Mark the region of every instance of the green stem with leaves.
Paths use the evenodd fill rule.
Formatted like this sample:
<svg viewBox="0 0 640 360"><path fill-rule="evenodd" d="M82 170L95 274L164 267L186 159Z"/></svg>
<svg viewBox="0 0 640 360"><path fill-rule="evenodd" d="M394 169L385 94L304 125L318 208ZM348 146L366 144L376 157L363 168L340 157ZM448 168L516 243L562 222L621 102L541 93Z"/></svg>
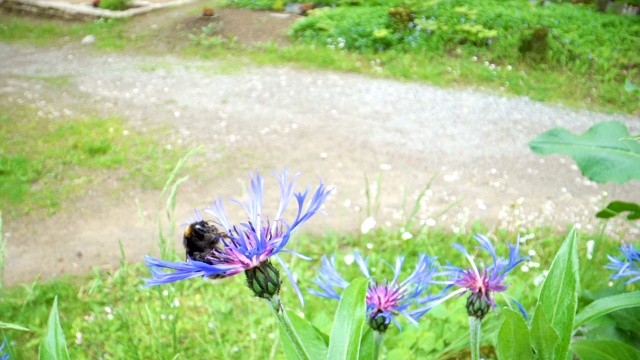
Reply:
<svg viewBox="0 0 640 360"><path fill-rule="evenodd" d="M272 299L266 300L270 305L283 330L287 337L290 341L299 357L297 358L304 360L309 360L310 358L309 354L307 353L302 344L303 344L301 339L295 330L286 312L282 306L282 304L278 295L275 295Z"/></svg>
<svg viewBox="0 0 640 360"><path fill-rule="evenodd" d="M471 358L473 360L480 360L480 352L481 330L481 324L482 320L472 316L469 317L470 336Z"/></svg>

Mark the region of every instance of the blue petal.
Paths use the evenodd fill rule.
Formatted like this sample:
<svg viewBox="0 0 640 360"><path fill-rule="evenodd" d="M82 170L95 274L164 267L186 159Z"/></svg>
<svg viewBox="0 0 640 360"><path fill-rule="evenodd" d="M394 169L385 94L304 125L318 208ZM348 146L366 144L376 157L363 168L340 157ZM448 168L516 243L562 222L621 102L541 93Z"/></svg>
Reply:
<svg viewBox="0 0 640 360"><path fill-rule="evenodd" d="M371 278L371 276L369 272L367 263L368 259L363 259L359 252L356 249L354 252L354 258L364 276L367 278Z"/></svg>
<svg viewBox="0 0 640 360"><path fill-rule="evenodd" d="M284 261L277 255L273 256L277 259L290 281L293 288L301 303L302 307L304 307L304 300L300 289L298 285L288 267Z"/></svg>
<svg viewBox="0 0 640 360"><path fill-rule="evenodd" d="M220 275L232 270L238 269L239 265L227 266L215 266L203 262L190 260L186 262L173 262L157 259L149 256L145 256L145 260L147 267L149 267L153 278L149 279L143 279L147 282L143 287L153 286L166 284L182 280L198 277L209 277L215 275ZM166 272L160 269L171 269L176 272Z"/></svg>

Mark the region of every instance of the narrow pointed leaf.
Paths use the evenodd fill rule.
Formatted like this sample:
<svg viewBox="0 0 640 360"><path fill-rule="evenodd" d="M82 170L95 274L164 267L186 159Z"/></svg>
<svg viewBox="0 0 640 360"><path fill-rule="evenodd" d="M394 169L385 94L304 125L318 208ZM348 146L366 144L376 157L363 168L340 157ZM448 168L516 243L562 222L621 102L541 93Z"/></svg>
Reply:
<svg viewBox="0 0 640 360"><path fill-rule="evenodd" d="M366 316L366 305L365 298L368 284L368 280L364 278L359 278L351 283L345 290L340 301L331 333L327 359L330 360L357 360L359 356L360 342Z"/></svg>
<svg viewBox="0 0 640 360"><path fill-rule="evenodd" d="M630 136L627 128L623 123L615 121L597 123L582 135L575 135L563 128L556 128L539 135L528 144L535 153L542 155L555 154L566 154L572 157L584 175L593 181L601 183L612 181L618 183L623 183L633 179L640 179L640 143L630 140L620 140Z"/></svg>
<svg viewBox="0 0 640 360"><path fill-rule="evenodd" d="M0 329L7 329L25 331L31 331L31 330L25 327L18 325L17 324L7 323L0 321Z"/></svg>
<svg viewBox="0 0 640 360"><path fill-rule="evenodd" d="M634 203L619 201L613 201L607 205L607 207L597 213L596 217L605 219L613 217L625 212L629 212L627 219L631 220L635 220L640 219L640 205Z"/></svg>
<svg viewBox="0 0 640 360"><path fill-rule="evenodd" d="M568 350L572 334L574 320L577 308L579 288L578 287L579 282L577 248L577 237L574 229L572 229L559 250L554 259L548 274L543 284L536 308L536 313L542 309L549 323L555 330L559 337L559 342L555 349L554 354L556 359L564 359Z"/></svg>
<svg viewBox="0 0 640 360"><path fill-rule="evenodd" d="M40 346L39 359L42 360L70 360L70 358L67 350L65 337L60 324L57 303L57 298L56 296L50 314L47 327L47 331L43 340Z"/></svg>
<svg viewBox="0 0 640 360"><path fill-rule="evenodd" d="M618 310L631 307L640 307L640 291L636 291L631 293L625 293L611 296L594 301L583 309L575 318L573 328L575 329L584 324L598 317L609 313Z"/></svg>
<svg viewBox="0 0 640 360"><path fill-rule="evenodd" d="M292 312L286 311L295 331L303 341L303 345L311 360L321 360L326 358L328 337L327 337L311 324L298 316ZM289 360L298 359L298 355L293 346L281 326L280 328L280 338L283 343L283 347L286 359Z"/></svg>
<svg viewBox="0 0 640 360"><path fill-rule="evenodd" d="M499 359L518 359L527 360L532 358L529 330L525 320L521 314L506 308L503 312L505 319L502 324L498 333L498 340L497 353Z"/></svg>
<svg viewBox="0 0 640 360"><path fill-rule="evenodd" d="M549 360L554 359L554 351L560 340L559 336L549 322L546 316L543 308L540 305L536 310L532 320L530 333L532 346L535 351L538 360Z"/></svg>
<svg viewBox="0 0 640 360"><path fill-rule="evenodd" d="M640 360L640 351L624 343L612 340L581 340L573 343L571 347L573 351L577 354L580 359L585 360Z"/></svg>

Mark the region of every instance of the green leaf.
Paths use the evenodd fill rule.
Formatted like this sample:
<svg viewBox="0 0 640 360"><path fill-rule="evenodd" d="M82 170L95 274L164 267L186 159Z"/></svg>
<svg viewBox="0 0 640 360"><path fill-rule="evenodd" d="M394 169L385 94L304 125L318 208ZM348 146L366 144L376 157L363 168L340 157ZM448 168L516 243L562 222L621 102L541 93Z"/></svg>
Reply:
<svg viewBox="0 0 640 360"><path fill-rule="evenodd" d="M538 306L533 317L531 326L531 334L530 332L532 346L536 353L537 359L541 360L554 359L554 351L560 339L557 333L549 322L542 307L543 306Z"/></svg>
<svg viewBox="0 0 640 360"><path fill-rule="evenodd" d="M593 181L601 183L612 181L618 183L623 183L631 179L640 179L640 143L633 141L620 139L630 136L626 126L622 123L615 121L597 123L582 135L575 135L562 128L555 128L540 135L529 143L530 148L537 154L546 155L555 153L566 154L572 157L584 175Z"/></svg>
<svg viewBox="0 0 640 360"><path fill-rule="evenodd" d="M554 259L548 274L542 286L536 309L536 315L540 310L544 311L549 323L557 333L559 337L559 342L554 351L554 357L557 359L564 359L567 353L572 334L574 320L578 302L578 287L579 281L577 247L577 240L575 229L572 229Z"/></svg>
<svg viewBox="0 0 640 360"><path fill-rule="evenodd" d="M624 343L612 340L581 340L573 343L571 347L581 360L640 360L640 351Z"/></svg>
<svg viewBox="0 0 640 360"><path fill-rule="evenodd" d="M575 329L584 324L598 317L620 309L640 306L640 291L635 292L619 294L600 299L593 302L584 308L575 318L573 328Z"/></svg>
<svg viewBox="0 0 640 360"><path fill-rule="evenodd" d="M640 219L640 205L633 203L626 202L620 201L614 201L606 205L608 206L596 214L596 217L601 218L607 219L618 215L628 210L629 214L626 218L630 220L635 220Z"/></svg>
<svg viewBox="0 0 640 360"><path fill-rule="evenodd" d="M627 78L625 81L625 87L624 85L625 90L629 92L636 93L640 94L640 87L636 86Z"/></svg>
<svg viewBox="0 0 640 360"><path fill-rule="evenodd" d="M368 326L364 331L361 341L360 345L360 349L359 360L365 360L374 359L375 349L375 344L374 331Z"/></svg>
<svg viewBox="0 0 640 360"><path fill-rule="evenodd" d="M525 360L533 358L532 357L529 329L523 316L519 313L509 309L505 309L503 313L505 317L498 334L498 340L497 353L499 359L520 359Z"/></svg>
<svg viewBox="0 0 640 360"><path fill-rule="evenodd" d="M327 360L358 360L359 354L360 342L366 316L366 304L365 299L368 283L368 279L360 278L351 283L345 290L343 294L337 310L330 338Z"/></svg>
<svg viewBox="0 0 640 360"><path fill-rule="evenodd" d="M59 319L57 303L57 296L54 300L48 322L47 331L43 340L40 346L39 357L40 360L70 360L70 358L67 350L65 337L60 324Z"/></svg>
<svg viewBox="0 0 640 360"><path fill-rule="evenodd" d="M7 329L25 331L31 331L31 330L25 327L20 326L20 325L2 322L0 320L0 329Z"/></svg>
<svg viewBox="0 0 640 360"><path fill-rule="evenodd" d="M326 359L328 337L308 322L292 312L287 311L288 316L293 327L296 332L302 340L305 349L311 360L322 359ZM282 342L285 355L285 358L289 360L298 359L298 355L289 339L284 332L283 328L280 326L280 338Z"/></svg>

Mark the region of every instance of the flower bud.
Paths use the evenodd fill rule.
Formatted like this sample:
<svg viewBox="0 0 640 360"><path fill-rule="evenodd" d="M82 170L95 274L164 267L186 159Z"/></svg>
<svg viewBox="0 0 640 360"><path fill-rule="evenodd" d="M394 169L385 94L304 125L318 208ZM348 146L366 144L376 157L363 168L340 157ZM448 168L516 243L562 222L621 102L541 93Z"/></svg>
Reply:
<svg viewBox="0 0 640 360"><path fill-rule="evenodd" d="M491 308L491 303L488 297L489 293L485 297L482 292L473 293L468 297L466 306L467 312L469 316L474 317L480 320L484 318Z"/></svg>
<svg viewBox="0 0 640 360"><path fill-rule="evenodd" d="M258 297L269 300L278 295L281 287L281 283L278 270L268 261L264 261L259 265L245 271L248 286L254 293Z"/></svg>
<svg viewBox="0 0 640 360"><path fill-rule="evenodd" d="M379 312L375 312L377 313L372 313L369 318L369 326L375 331L382 333L386 332L389 326L391 321L389 317L383 315Z"/></svg>

